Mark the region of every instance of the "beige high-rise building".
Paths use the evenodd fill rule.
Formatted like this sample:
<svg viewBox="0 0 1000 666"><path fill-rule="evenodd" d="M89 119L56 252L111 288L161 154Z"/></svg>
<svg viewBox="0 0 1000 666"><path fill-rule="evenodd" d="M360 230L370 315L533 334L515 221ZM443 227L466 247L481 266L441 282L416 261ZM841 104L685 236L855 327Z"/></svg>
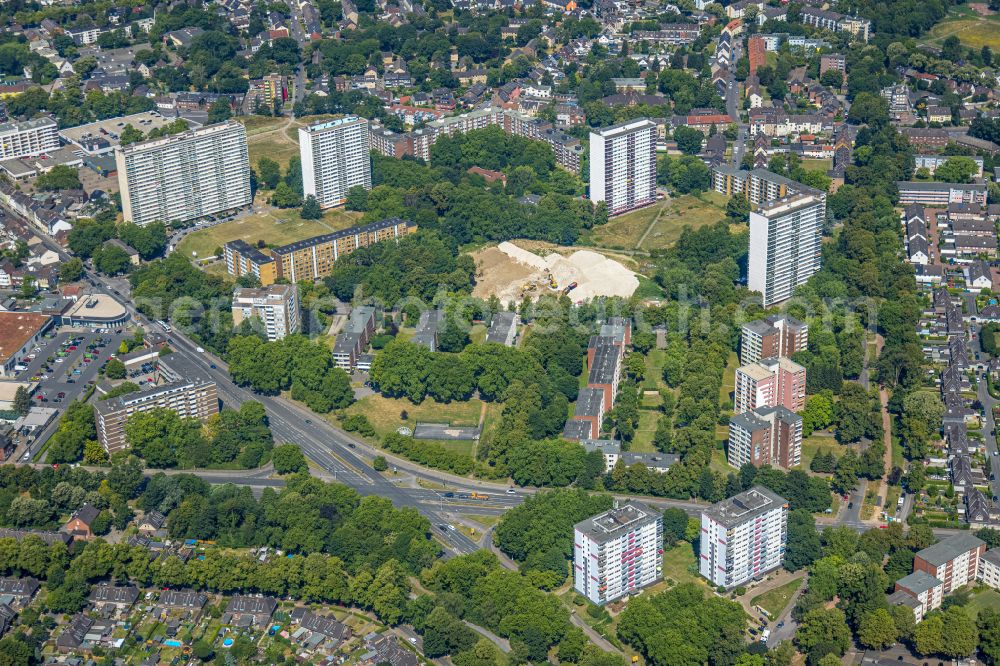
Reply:
<svg viewBox="0 0 1000 666"><path fill-rule="evenodd" d="M262 322L268 341L282 340L286 335L294 334L300 330L300 313L297 284L273 284L260 289L238 288L234 291L232 310L233 324L238 327L244 320L255 318Z"/></svg>
<svg viewBox="0 0 1000 666"><path fill-rule="evenodd" d="M154 222L184 222L243 208L251 203L250 170L245 126L233 119L222 123L209 125L177 134L116 149L115 154L124 218L141 226Z"/></svg>

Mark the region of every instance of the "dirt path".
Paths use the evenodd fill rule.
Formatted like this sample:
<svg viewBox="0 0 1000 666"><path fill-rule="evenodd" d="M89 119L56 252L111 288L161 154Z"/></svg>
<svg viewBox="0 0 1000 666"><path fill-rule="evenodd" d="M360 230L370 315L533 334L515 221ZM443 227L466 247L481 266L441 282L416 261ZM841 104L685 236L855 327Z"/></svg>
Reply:
<svg viewBox="0 0 1000 666"><path fill-rule="evenodd" d="M888 487L887 479L889 472L892 468L892 448L891 417L888 411L888 392L884 387L879 390L883 430L884 456L885 475L880 479L878 495L883 501L883 506L887 497ZM877 353L876 358L881 355L882 348L884 345L884 338L880 335L876 333L876 347ZM881 522L877 512L872 518L877 522Z"/></svg>
<svg viewBox="0 0 1000 666"><path fill-rule="evenodd" d="M637 250L641 250L641 247L658 222L663 213L666 208L666 201L664 201L657 213L656 217L651 221L642 235L636 243L635 248Z"/></svg>

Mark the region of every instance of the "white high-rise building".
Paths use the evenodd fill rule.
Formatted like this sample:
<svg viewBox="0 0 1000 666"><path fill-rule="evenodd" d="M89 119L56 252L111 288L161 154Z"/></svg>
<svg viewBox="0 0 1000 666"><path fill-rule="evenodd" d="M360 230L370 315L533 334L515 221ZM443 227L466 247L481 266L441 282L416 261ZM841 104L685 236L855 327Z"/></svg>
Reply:
<svg viewBox="0 0 1000 666"><path fill-rule="evenodd" d="M786 547L788 504L785 500L767 488L759 485L713 506L701 513L700 573L714 585L731 588L760 577L782 565Z"/></svg>
<svg viewBox="0 0 1000 666"><path fill-rule="evenodd" d="M656 201L656 153L657 125L648 119L639 119L590 132L590 199L594 202L606 201L609 215L615 215L651 204Z"/></svg>
<svg viewBox="0 0 1000 666"><path fill-rule="evenodd" d="M52 118L44 117L22 122L0 123L0 160L12 159L21 157L36 156L60 147L57 124Z"/></svg>
<svg viewBox="0 0 1000 666"><path fill-rule="evenodd" d="M629 594L662 578L662 515L637 501L629 503L580 522L574 526L574 589L596 604L604 604Z"/></svg>
<svg viewBox="0 0 1000 666"><path fill-rule="evenodd" d="M763 305L768 306L792 297L794 290L820 269L822 225L825 217L825 197L800 194L764 203L758 211L750 213L750 228L748 270L748 288L763 294Z"/></svg>
<svg viewBox="0 0 1000 666"><path fill-rule="evenodd" d="M116 149L115 153L124 219L143 226L155 221L168 222L193 220L247 206L251 203L250 170L245 127L234 119L177 134Z"/></svg>
<svg viewBox="0 0 1000 666"><path fill-rule="evenodd" d="M300 330L300 311L296 284L273 284L260 289L246 288L235 288L232 307L233 326L239 326L242 321L253 318L259 319L263 325L265 333L269 341L279 340Z"/></svg>
<svg viewBox="0 0 1000 666"><path fill-rule="evenodd" d="M355 116L346 116L339 119L316 123L299 129L299 142L303 179L304 196L314 195L322 209L343 204L346 200L348 189L360 185L371 190L371 162L369 150L369 124L366 119Z"/></svg>

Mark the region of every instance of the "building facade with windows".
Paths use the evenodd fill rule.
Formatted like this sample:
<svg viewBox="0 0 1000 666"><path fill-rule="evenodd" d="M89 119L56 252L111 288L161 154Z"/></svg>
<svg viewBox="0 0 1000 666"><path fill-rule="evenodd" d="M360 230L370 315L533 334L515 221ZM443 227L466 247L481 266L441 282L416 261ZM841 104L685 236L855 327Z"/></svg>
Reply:
<svg viewBox="0 0 1000 666"><path fill-rule="evenodd" d="M802 429L803 420L801 416L782 406L759 409L736 415L730 420L727 458L730 465L737 468L748 463L757 467L768 465L790 469L797 466L801 461Z"/></svg>
<svg viewBox="0 0 1000 666"><path fill-rule="evenodd" d="M185 222L240 209L251 204L250 171L245 127L234 119L220 123L201 127L174 135L117 148L115 155L124 219L141 226L154 222Z"/></svg>
<svg viewBox="0 0 1000 666"><path fill-rule="evenodd" d="M638 502L629 502L624 505L580 522L574 526L574 589L594 603L600 605L620 598L660 580L662 576L662 514Z"/></svg>
<svg viewBox="0 0 1000 666"><path fill-rule="evenodd" d="M590 198L594 203L604 201L607 206L609 215L615 215L656 203L656 151L657 125L648 119L639 119L590 132Z"/></svg>
<svg viewBox="0 0 1000 666"><path fill-rule="evenodd" d="M806 368L786 357L773 357L739 367L736 372L735 387L734 413L740 414L756 409L782 406L791 411L798 411L804 408L806 387Z"/></svg>
<svg viewBox="0 0 1000 666"><path fill-rule="evenodd" d="M259 289L237 288L234 292L232 308L233 326L239 326L244 320L257 319L262 323L264 332L269 341L279 340L300 330L300 311L297 284L273 284Z"/></svg>
<svg viewBox="0 0 1000 666"><path fill-rule="evenodd" d="M217 385L213 382L176 382L159 386L150 390L141 391L97 402L94 406L98 440L109 454L128 448L125 433L126 422L131 415L159 408L174 410L181 417L203 420L219 412Z"/></svg>
<svg viewBox="0 0 1000 666"><path fill-rule="evenodd" d="M369 124L366 119L355 116L346 116L338 119L316 123L299 129L299 145L302 168L304 196L315 196L322 209L345 204L348 191L353 187L360 186L371 190L371 160L369 152Z"/></svg>
<svg viewBox="0 0 1000 666"><path fill-rule="evenodd" d="M740 361L744 365L758 362L762 359L783 356L791 356L796 353L807 349L808 341L808 326L801 322L787 315L772 315L760 320L756 320L743 324L741 328Z"/></svg>
<svg viewBox="0 0 1000 666"><path fill-rule="evenodd" d="M0 124L0 160L13 159L23 157L35 156L60 148L57 122L48 116L23 122L12 122Z"/></svg>
<svg viewBox="0 0 1000 666"><path fill-rule="evenodd" d="M781 566L786 548L788 504L784 499L765 487L759 485L712 506L701 513L700 573L714 585L731 588L761 577Z"/></svg>
<svg viewBox="0 0 1000 666"><path fill-rule="evenodd" d="M825 198L813 195L799 194L765 203L759 210L750 212L750 231L748 265L748 288L761 293L764 307L787 300L793 295L793 291L821 268L821 241L822 227L825 217Z"/></svg>

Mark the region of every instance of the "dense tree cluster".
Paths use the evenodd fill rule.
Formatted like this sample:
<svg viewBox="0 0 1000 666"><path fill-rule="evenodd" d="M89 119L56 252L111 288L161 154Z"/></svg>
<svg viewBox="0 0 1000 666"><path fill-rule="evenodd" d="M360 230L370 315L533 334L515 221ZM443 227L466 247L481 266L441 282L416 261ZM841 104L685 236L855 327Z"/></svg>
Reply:
<svg viewBox="0 0 1000 666"><path fill-rule="evenodd" d="M198 419L181 417L172 409L158 408L134 414L128 418L125 429L126 439L134 453L146 461L147 466L158 468L176 467L187 468L203 468L217 466L255 468L266 462L273 446L272 438L263 406L258 402L246 401L237 410L226 408L203 424Z"/></svg>
<svg viewBox="0 0 1000 666"><path fill-rule="evenodd" d="M521 564L521 571L544 589L549 589L559 586L565 579L568 571L567 562L572 556L573 526L579 521L610 509L612 505L612 497L600 494L592 495L581 489L570 490L557 490L536 494L527 498L524 503L505 513L494 532L494 542L504 553Z"/></svg>
<svg viewBox="0 0 1000 666"><path fill-rule="evenodd" d="M274 395L284 390L289 390L292 398L303 402L312 410L323 413L349 406L355 400L349 376L341 369L334 366L328 347L319 342L314 342L301 335L292 335L276 341L266 341L255 335L236 335L229 341L226 356L233 381L242 386L248 386L259 393Z"/></svg>
<svg viewBox="0 0 1000 666"><path fill-rule="evenodd" d="M732 664L747 649L744 636L747 620L746 614L738 603L707 594L704 588L692 583L685 583L667 591L653 595L645 595L632 599L620 617L617 631L620 638L642 654L652 666L666 666L701 663Z"/></svg>

